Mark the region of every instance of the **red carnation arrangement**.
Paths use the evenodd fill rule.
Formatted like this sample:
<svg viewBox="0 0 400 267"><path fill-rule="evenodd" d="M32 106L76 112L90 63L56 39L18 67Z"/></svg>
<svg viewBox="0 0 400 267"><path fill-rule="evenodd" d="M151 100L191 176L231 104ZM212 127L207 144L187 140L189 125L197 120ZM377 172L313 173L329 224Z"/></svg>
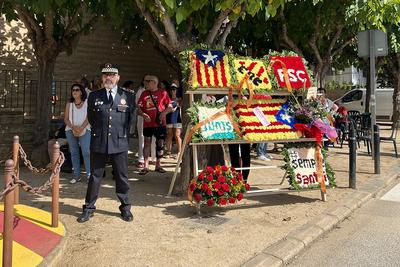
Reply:
<svg viewBox="0 0 400 267"><path fill-rule="evenodd" d="M237 171L232 167L222 166L218 165L214 167L208 166L198 176L193 179L189 185L188 196L190 201L194 201L199 204L206 204L209 206L221 206L229 204L233 204L243 199L243 195L251 186L245 182L241 173Z"/></svg>

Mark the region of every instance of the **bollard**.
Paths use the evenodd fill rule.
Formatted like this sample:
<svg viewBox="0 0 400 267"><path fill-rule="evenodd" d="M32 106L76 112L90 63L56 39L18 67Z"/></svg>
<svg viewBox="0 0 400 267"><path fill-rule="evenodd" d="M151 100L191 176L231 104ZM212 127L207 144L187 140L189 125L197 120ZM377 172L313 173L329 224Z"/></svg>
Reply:
<svg viewBox="0 0 400 267"><path fill-rule="evenodd" d="M20 149L19 135L18 137L17 135L13 137L13 149L12 147L14 166L14 171L16 179L17 180L19 180L19 147ZM14 203L15 205L19 204L19 187L16 187L14 190Z"/></svg>
<svg viewBox="0 0 400 267"><path fill-rule="evenodd" d="M375 174L380 174L380 139L379 126L375 124L373 128L374 132L373 136L374 140L373 145L374 143L374 168Z"/></svg>
<svg viewBox="0 0 400 267"><path fill-rule="evenodd" d="M2 267L12 267L12 255L13 233L14 207L14 192L10 190L4 197L4 213L3 236L3 250ZM12 180L12 176L14 167L14 161L10 159L5 162L5 171L4 175L5 183L6 184Z"/></svg>
<svg viewBox="0 0 400 267"><path fill-rule="evenodd" d="M59 172L54 178L52 186L52 227L58 227L59 206ZM56 167L56 163L60 154L60 147L58 143L59 142L56 142L53 147L52 152L52 156L51 161L53 168L53 172Z"/></svg>
<svg viewBox="0 0 400 267"><path fill-rule="evenodd" d="M348 144L349 146L349 187L353 189L356 189L356 151L357 145L355 129L353 121L350 121L349 126L349 140Z"/></svg>

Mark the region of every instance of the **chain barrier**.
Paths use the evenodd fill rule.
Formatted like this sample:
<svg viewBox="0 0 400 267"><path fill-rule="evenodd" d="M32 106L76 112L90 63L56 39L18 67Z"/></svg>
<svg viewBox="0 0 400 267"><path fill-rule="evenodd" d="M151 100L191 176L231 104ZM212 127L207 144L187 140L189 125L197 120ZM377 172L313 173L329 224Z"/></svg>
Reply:
<svg viewBox="0 0 400 267"><path fill-rule="evenodd" d="M50 163L45 167L47 168L37 168L32 165L31 161L28 160L26 152L23 150L22 146L19 146L19 152L20 156L23 161L25 165L31 172L38 173L46 173L52 170L52 164Z"/></svg>
<svg viewBox="0 0 400 267"><path fill-rule="evenodd" d="M8 193L15 189L17 186L21 186L23 190L29 193L35 194L39 194L42 193L50 188L54 181L54 178L60 173L61 167L65 160L64 154L61 151L55 165L55 167L52 172L48 180L42 185L37 187L33 187L31 186L26 182L17 178L14 173L13 175L12 173L12 179L6 184L4 189L0 194L0 200L3 200L4 196Z"/></svg>

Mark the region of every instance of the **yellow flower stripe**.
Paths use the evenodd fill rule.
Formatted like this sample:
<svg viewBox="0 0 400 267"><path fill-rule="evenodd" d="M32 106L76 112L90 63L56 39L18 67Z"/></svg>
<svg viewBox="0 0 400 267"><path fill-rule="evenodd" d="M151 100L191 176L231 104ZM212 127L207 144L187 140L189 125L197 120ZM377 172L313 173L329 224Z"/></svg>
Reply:
<svg viewBox="0 0 400 267"><path fill-rule="evenodd" d="M288 100L285 98L278 98L276 99L253 99L253 105L262 104L274 104L276 103L283 104ZM247 100L245 99L239 99L241 100L237 100L235 103L243 104L247 104Z"/></svg>
<svg viewBox="0 0 400 267"><path fill-rule="evenodd" d="M281 140L296 139L300 137L297 132L289 132L285 133L251 133L245 134L243 138L246 140L251 141L258 141L277 140Z"/></svg>
<svg viewBox="0 0 400 267"><path fill-rule="evenodd" d="M257 122L261 121L254 115L255 116L245 116L238 114L237 115L239 118L239 122ZM276 122L276 119L274 115L265 115L265 116L269 122Z"/></svg>
<svg viewBox="0 0 400 267"><path fill-rule="evenodd" d="M283 125L267 126L248 126L242 127L242 129L257 130L269 130L276 129L274 130L283 129L292 129L289 125L281 124Z"/></svg>

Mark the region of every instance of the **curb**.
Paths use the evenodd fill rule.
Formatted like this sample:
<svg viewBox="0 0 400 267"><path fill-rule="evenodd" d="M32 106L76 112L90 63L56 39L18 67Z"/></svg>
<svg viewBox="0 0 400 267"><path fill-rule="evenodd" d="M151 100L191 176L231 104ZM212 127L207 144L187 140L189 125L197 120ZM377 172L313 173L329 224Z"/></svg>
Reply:
<svg viewBox="0 0 400 267"><path fill-rule="evenodd" d="M307 223L288 233L286 237L265 248L262 252L251 258L240 266L247 267L263 266L278 267L283 266L287 264L297 256L301 252L314 241L320 238L349 216L353 211L359 208L383 191L388 185L398 178L400 174L400 167L396 164L391 167L389 173L376 175L371 179L361 186L349 197L344 198L337 207L329 209Z"/></svg>
<svg viewBox="0 0 400 267"><path fill-rule="evenodd" d="M43 259L43 261L37 266L40 267L55 266L61 260L61 256L65 250L65 249L67 246L67 237L68 233L66 225L59 219L59 223L62 223L64 227L65 231L65 234L56 248L52 251L51 251L49 255Z"/></svg>

